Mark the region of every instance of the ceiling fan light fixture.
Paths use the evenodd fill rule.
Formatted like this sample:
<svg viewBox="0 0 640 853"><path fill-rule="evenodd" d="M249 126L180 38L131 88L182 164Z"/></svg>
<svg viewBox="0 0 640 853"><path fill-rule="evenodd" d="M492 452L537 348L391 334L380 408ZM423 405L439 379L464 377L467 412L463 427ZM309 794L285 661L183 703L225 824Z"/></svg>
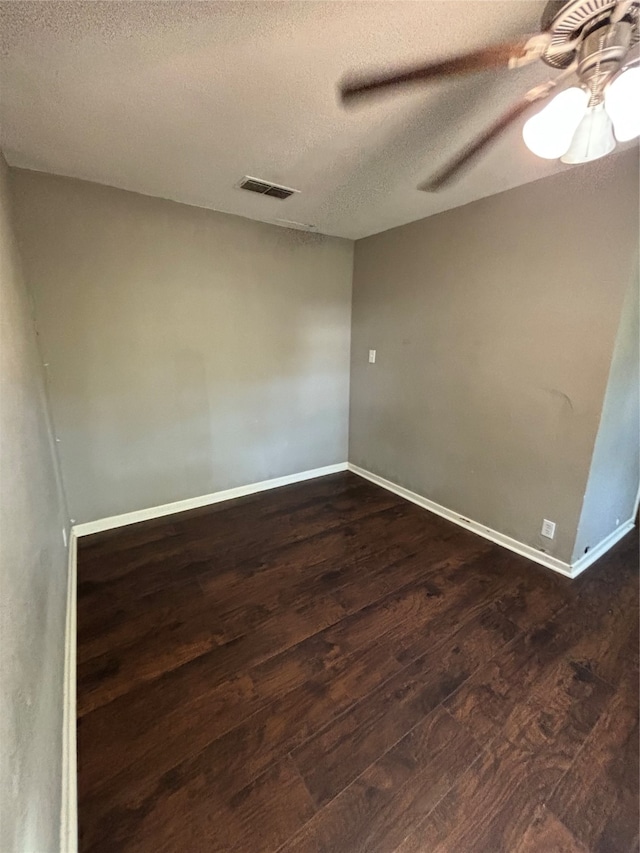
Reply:
<svg viewBox="0 0 640 853"><path fill-rule="evenodd" d="M544 159L557 159L567 152L578 127L585 113L589 97L588 93L580 87L571 87L559 93L540 111L525 123L522 133L525 144L535 155Z"/></svg>
<svg viewBox="0 0 640 853"><path fill-rule="evenodd" d="M627 70L614 79L605 91L605 107L612 121L616 139L620 142L624 142L640 136L640 67L636 67Z"/></svg>
<svg viewBox="0 0 640 853"><path fill-rule="evenodd" d="M576 130L568 150L561 158L562 162L569 164L577 164L589 162L605 156L615 150L615 142L612 122L605 108L604 102L600 102L588 108Z"/></svg>

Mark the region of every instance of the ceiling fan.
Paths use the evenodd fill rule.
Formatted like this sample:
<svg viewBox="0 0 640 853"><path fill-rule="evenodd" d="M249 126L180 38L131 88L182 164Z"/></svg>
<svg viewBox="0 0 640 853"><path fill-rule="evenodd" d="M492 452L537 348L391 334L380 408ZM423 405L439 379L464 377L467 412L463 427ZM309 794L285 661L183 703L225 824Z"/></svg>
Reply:
<svg viewBox="0 0 640 853"><path fill-rule="evenodd" d="M355 104L368 96L406 87L497 68L518 68L540 59L560 72L555 78L534 87L419 189L436 192L450 182L510 126L555 92L555 97L539 112L528 119L523 128L523 138L528 148L538 156L573 164L587 162L606 155L615 148L615 140L622 142L640 136L640 69L634 49L640 41L640 0L550 0L543 11L540 33L433 62L372 76L345 79L340 86L340 95L345 106Z"/></svg>

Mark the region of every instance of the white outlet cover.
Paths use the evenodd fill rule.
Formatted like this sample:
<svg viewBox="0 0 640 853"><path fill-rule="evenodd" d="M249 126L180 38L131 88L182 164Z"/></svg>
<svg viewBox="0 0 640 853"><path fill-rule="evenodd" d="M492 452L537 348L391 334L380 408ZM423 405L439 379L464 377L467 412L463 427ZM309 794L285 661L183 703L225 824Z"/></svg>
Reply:
<svg viewBox="0 0 640 853"><path fill-rule="evenodd" d="M541 534L547 538L553 539L555 535L556 524L548 519L543 519Z"/></svg>
<svg viewBox="0 0 640 853"><path fill-rule="evenodd" d="M368 357L369 363L371 363L372 364L376 362L376 350L374 349L370 349L369 352L369 359Z"/></svg>

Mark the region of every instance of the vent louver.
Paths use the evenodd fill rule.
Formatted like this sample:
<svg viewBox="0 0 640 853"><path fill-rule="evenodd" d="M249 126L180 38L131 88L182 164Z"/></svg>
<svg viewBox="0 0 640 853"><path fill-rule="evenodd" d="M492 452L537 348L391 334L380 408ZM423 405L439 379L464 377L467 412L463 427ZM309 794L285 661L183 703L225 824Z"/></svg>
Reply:
<svg viewBox="0 0 640 853"><path fill-rule="evenodd" d="M241 189L283 200L300 191L290 188L268 182L249 176L244 176L237 185Z"/></svg>

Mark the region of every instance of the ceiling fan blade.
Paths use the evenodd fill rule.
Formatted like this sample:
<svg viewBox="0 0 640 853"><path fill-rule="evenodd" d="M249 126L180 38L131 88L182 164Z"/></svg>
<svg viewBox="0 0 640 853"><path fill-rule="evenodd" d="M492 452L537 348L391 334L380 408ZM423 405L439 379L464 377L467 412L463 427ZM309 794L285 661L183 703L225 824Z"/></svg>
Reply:
<svg viewBox="0 0 640 853"><path fill-rule="evenodd" d="M551 85L544 93L531 97L531 93L522 100L513 105L504 113L478 137L467 146L442 169L431 178L418 188L427 192L437 192L457 177L461 171L473 161L511 125L527 112L531 106L549 95L552 90Z"/></svg>
<svg viewBox="0 0 640 853"><path fill-rule="evenodd" d="M551 94L559 92L576 82L576 70L578 63L575 59L569 66L556 77L529 90L522 99L511 107L442 169L427 181L417 188L427 192L436 192L456 178L463 169L467 166L506 130L512 124L528 112L533 105L548 98Z"/></svg>
<svg viewBox="0 0 640 853"><path fill-rule="evenodd" d="M436 78L468 74L494 68L508 67L514 63L520 64L528 60L529 54L532 60L539 56L545 44L545 37L539 34L534 36L526 36L516 40L495 45L438 61L402 69L390 73L367 77L355 77L347 79L340 85L340 94L343 102L350 103L363 96L373 94L391 88L411 84L428 82Z"/></svg>

